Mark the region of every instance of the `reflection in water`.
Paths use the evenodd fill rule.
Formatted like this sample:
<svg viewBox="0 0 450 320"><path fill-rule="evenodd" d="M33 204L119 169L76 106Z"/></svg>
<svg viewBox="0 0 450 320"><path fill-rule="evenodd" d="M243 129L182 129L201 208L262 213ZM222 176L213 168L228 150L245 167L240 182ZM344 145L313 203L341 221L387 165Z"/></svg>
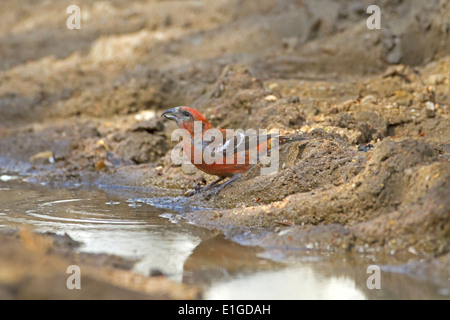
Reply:
<svg viewBox="0 0 450 320"><path fill-rule="evenodd" d="M310 266L298 266L274 271L264 271L245 276L238 277L228 282L218 283L214 284L205 294L205 299L309 299L349 299L356 300L367 299L362 291L355 287L355 283L352 279L344 277L320 277Z"/></svg>
<svg viewBox="0 0 450 320"><path fill-rule="evenodd" d="M196 234L195 228L191 226L185 228L179 225L171 223L170 220L160 217L161 214L170 214L175 212L168 209L158 209L150 205L132 207L128 205L135 200L127 202L130 191L114 189L110 194L101 190L88 190L80 189L74 190L50 188L28 184L21 182L16 182L8 188L1 186L0 201L0 227L19 227L24 224L32 225L35 230L43 232L67 233L71 238L82 243L79 251L88 252L113 254L139 261L135 265L134 270L147 275L151 269L158 269L175 281L181 281L184 261L189 255L194 247L200 244L202 233ZM157 190L149 195L158 196Z"/></svg>
<svg viewBox="0 0 450 320"><path fill-rule="evenodd" d="M206 287L217 281L227 281L240 274L249 274L261 270L270 270L282 268L282 264L261 258L259 254L263 251L260 247L244 246L226 239L220 234L217 236L205 239L194 249L189 257L185 260L184 267L183 282L190 284L200 285Z"/></svg>
<svg viewBox="0 0 450 320"><path fill-rule="evenodd" d="M448 299L448 283L439 285L424 281L402 273L389 272L389 268L381 264L381 290L367 288L367 279L373 273L367 273L367 267L373 263L372 257L350 255L337 259L332 256L305 256L294 250L294 252L285 251L281 260L278 249L266 250L257 247L240 245L225 238L221 234L204 240L194 249L184 264L183 282L203 286L205 290L205 299L359 299ZM284 263L266 259L271 257Z"/></svg>
<svg viewBox="0 0 450 320"><path fill-rule="evenodd" d="M225 239L222 235L182 222L182 212L205 209L201 206L193 207L184 201L184 197L175 197L169 190L153 189L128 189L122 188L80 189L52 188L26 183L16 176L1 175L0 184L0 228L18 228L28 224L38 231L66 234L83 244L78 250L86 252L113 254L137 261L134 267L135 272L147 274L153 269L159 270L172 279L204 287L206 299L392 299L448 299L448 288L424 282L398 272L389 272L389 268L382 268L382 290L369 290L366 285L367 276L366 265L341 260L333 261L325 257L315 256L308 259L291 260L288 265L276 261L276 254L257 247L243 246Z"/></svg>
<svg viewBox="0 0 450 320"><path fill-rule="evenodd" d="M261 258L266 252L257 247L243 246L225 239L222 235L204 240L195 248L184 264L184 270L183 281L191 284L202 285L206 287L205 299L212 299L336 299L366 299L365 294L359 289L355 287L355 280L345 276L329 276L321 275L310 266L302 264L289 267L284 264Z"/></svg>

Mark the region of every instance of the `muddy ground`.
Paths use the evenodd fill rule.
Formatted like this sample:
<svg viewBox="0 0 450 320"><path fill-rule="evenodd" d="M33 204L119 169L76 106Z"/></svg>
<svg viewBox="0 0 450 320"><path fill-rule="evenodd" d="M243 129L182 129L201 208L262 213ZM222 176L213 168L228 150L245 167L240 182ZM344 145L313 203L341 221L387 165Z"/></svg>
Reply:
<svg viewBox="0 0 450 320"><path fill-rule="evenodd" d="M174 166L170 157L174 124L158 117L164 110L179 105L188 105L204 113L213 125L224 128L256 128L278 129L284 134L303 133L309 140L285 146L280 153L280 171L270 176L260 176L257 167L216 196L195 195L188 201L209 205L211 211L186 213L185 218L202 226L223 231L230 238L248 244L271 248L303 248L340 253L374 252L432 266L410 268L410 272L441 279L448 279L450 247L450 123L448 118L450 101L450 5L447 1L277 1L273 0L255 1L79 1L82 19L80 30L68 30L66 9L72 1L30 1L2 1L0 15L0 168L29 175L29 180L56 185L93 184L146 187L155 185L185 191L202 185L215 179L190 166ZM381 7L382 26L381 30L368 30L366 9L371 3Z"/></svg>

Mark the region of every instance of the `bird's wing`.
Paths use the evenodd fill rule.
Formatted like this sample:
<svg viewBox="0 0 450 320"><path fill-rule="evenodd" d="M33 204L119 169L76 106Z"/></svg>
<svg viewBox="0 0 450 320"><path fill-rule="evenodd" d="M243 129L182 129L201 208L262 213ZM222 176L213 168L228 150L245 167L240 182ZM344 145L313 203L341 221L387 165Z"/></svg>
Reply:
<svg viewBox="0 0 450 320"><path fill-rule="evenodd" d="M260 147L266 144L266 149L268 153L270 150L270 140L275 137L278 137L278 135L268 134L270 135L245 134L238 131L234 136L228 138L224 136L224 142L219 146L215 148L215 152L221 152L225 158L228 155L234 155L241 152L248 154L250 150L254 148L257 151L259 151ZM258 153L258 157L260 156Z"/></svg>

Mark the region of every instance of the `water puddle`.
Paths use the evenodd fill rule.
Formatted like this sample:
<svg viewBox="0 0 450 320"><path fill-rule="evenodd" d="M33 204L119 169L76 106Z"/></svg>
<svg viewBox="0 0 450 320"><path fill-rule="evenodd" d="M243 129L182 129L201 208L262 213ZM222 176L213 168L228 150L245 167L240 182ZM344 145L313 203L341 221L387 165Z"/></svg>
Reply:
<svg viewBox="0 0 450 320"><path fill-rule="evenodd" d="M131 191L127 190L109 192L97 189L78 189L52 188L15 181L14 183L9 182L7 187L1 186L0 199L0 228L20 227L24 225L30 225L35 230L41 232L53 232L59 234L67 233L71 238L82 243L79 250L85 252L113 254L139 261L133 270L147 275L153 269L157 269L163 272L173 279L178 281L182 279L183 262L194 248L201 242L201 236L196 231L194 227L182 227L161 216L176 213L167 209L159 209L150 205L140 206L130 206L134 201L129 198ZM150 196L159 196L156 191Z"/></svg>
<svg viewBox="0 0 450 320"><path fill-rule="evenodd" d="M302 300L307 299L341 299L362 300L367 298L362 290L356 287L355 283L350 277L333 277L329 278L318 275L311 266L297 266L295 267L285 268L281 270L257 272L249 275L236 277L227 282L217 283L206 292L206 299L246 299L250 298L260 300L275 300L280 298L286 296L290 299ZM250 293L247 288L252 288Z"/></svg>
<svg viewBox="0 0 450 320"><path fill-rule="evenodd" d="M368 290L366 283L368 276L364 267L354 267L342 268L339 263L332 263L320 257L311 257L300 262L278 262L273 259L266 259L269 255L260 248L240 245L226 239L222 235L188 224L182 220L182 212L206 209L201 206L196 207L186 203L176 192L160 189L132 189L103 186L97 189L75 188L52 188L41 185L28 183L18 176L3 174L0 179L0 229L18 228L27 225L40 232L53 232L61 235L66 234L83 245L76 250L83 252L112 254L135 260L134 271L147 275L154 270L159 270L173 280L203 286L206 299L371 299L378 298L399 299L416 297L425 299L446 297L444 288L412 278L400 273L388 273L383 279L384 290ZM396 284L391 285L386 279Z"/></svg>

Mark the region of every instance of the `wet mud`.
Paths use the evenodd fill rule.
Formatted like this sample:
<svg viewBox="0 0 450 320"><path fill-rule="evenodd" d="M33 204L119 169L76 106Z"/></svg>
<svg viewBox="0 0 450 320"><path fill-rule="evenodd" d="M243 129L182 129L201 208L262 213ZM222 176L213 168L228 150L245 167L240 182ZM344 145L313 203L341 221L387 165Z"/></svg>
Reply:
<svg viewBox="0 0 450 320"><path fill-rule="evenodd" d="M227 238L242 244L292 253L293 249L312 254L327 252L336 256L374 254L382 261L396 260L395 265L406 264L405 272L430 281L448 280L450 241L450 120L450 5L445 1L374 2L383 10L382 29L367 29L365 8L375 1L240 1L132 2L116 0L108 2L79 1L83 14L81 30L69 30L65 27L67 0L51 5L44 1L2 1L0 22L0 169L26 175L28 181L56 186L114 186L140 188L162 187L171 189L178 196L216 179L188 165L174 165L171 159L173 123L159 117L164 110L179 105L191 106L204 114L214 126L225 128L277 129L283 134L302 134L310 140L291 144L281 149L279 171L269 176L260 175L260 168L256 167L215 196L201 193L183 200L188 205L210 209L183 212L184 219L197 225L222 232ZM121 290L120 297L153 297L154 292L136 294ZM21 287L19 297L33 297L33 293L15 282L8 285ZM45 258L55 265L70 257L55 257L51 254ZM92 281L110 287L109 279L100 279L92 272ZM34 253L17 259L31 263L40 258ZM12 254L16 245L0 248L3 257ZM197 298L197 291L179 290L183 297ZM4 259L0 259L8 271L14 267Z"/></svg>

